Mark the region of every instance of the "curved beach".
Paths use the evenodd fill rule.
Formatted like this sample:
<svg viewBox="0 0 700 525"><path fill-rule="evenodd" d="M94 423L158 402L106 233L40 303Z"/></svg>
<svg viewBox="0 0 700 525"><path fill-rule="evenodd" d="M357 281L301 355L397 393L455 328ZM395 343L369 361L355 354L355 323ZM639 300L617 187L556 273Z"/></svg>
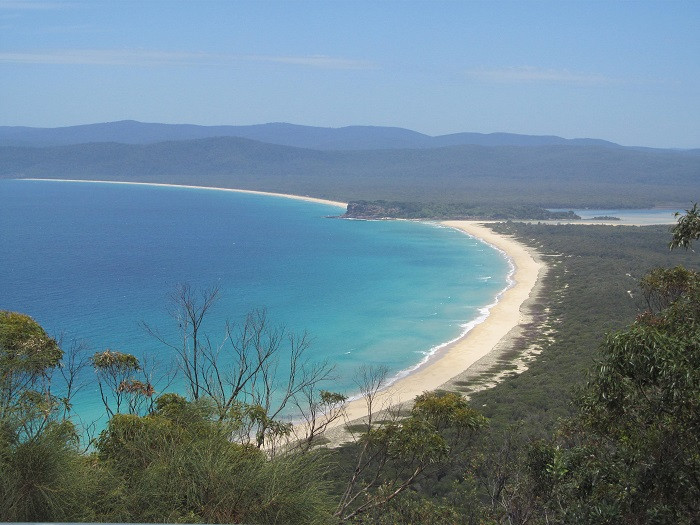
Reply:
<svg viewBox="0 0 700 525"><path fill-rule="evenodd" d="M506 338L511 330L520 324L525 315L522 308L538 282L538 277L544 265L536 258L533 250L510 238L496 233L484 225L486 221L442 221L443 225L460 230L485 242L506 253L515 268L511 277L513 284L502 293L497 303L492 306L486 319L475 326L462 337L442 349L423 365L378 393L374 401L374 407L379 410L410 401L424 392L438 389L457 376L463 373L478 361L493 352L502 340ZM367 407L363 398L348 403L346 410L346 421L336 421L334 426L367 417Z"/></svg>
<svg viewBox="0 0 700 525"><path fill-rule="evenodd" d="M501 293L498 300L490 309L484 321L476 325L463 336L442 348L416 369L392 383L378 394L374 404L375 410L410 401L421 393L439 388L467 370L478 361L493 352L510 331L521 323L525 314L520 310L535 287L543 264L537 260L532 250L508 237L497 234L484 225L484 221L443 221L442 225L460 230L485 242L504 252L513 264L512 285ZM241 189L140 182L61 179L72 182L90 182L175 187L246 193L296 199L326 204L345 209L347 203L311 197ZM345 421L337 419L332 426L338 426L350 421L362 418L368 414L364 399L358 399L347 404ZM59 179L31 179L58 181Z"/></svg>

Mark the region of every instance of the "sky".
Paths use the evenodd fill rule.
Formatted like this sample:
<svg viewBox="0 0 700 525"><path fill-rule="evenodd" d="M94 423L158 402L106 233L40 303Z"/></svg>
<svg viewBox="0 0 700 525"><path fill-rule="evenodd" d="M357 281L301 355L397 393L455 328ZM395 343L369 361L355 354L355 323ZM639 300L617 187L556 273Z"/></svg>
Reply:
<svg viewBox="0 0 700 525"><path fill-rule="evenodd" d="M355 125L397 126L433 135L461 132L496 132L600 138L626 145L681 148L700 148L700 2L695 1L456 1L328 0L318 1L110 0L0 0L0 126L56 127L123 120L210 125L240 125L279 122L328 127Z"/></svg>

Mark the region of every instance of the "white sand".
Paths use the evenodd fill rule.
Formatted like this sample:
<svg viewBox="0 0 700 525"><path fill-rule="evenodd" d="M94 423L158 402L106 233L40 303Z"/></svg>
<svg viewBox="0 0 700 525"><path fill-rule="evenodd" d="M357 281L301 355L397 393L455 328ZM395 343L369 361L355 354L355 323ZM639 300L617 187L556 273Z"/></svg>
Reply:
<svg viewBox="0 0 700 525"><path fill-rule="evenodd" d="M68 182L97 183L110 184L133 185L148 186L186 188L223 191L288 198L331 205L343 208L347 208L347 203L311 197L260 191L215 187L159 183L114 181L94 180L59 179L33 178L21 179L24 180L51 181Z"/></svg>

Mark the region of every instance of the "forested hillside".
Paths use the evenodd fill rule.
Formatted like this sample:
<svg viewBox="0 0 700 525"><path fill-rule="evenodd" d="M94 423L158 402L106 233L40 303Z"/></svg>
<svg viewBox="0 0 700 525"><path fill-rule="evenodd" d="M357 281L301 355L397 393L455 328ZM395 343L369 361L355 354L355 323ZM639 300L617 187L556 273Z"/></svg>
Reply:
<svg viewBox="0 0 700 525"><path fill-rule="evenodd" d="M213 138L208 139L140 145L97 143L45 148L0 146L0 178L64 178L154 182L227 187L289 193L341 200L385 200L498 206L520 204L547 207L647 207L672 203L686 205L688 196L696 193L700 168L700 153L664 150L638 150L592 146L460 146L432 149L353 151L322 151L273 145L239 138Z"/></svg>

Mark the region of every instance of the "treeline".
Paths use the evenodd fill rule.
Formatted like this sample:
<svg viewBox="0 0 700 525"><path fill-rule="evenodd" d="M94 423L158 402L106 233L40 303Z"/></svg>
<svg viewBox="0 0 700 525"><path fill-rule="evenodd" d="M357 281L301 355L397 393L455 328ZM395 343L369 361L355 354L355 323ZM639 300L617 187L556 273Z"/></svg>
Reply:
<svg viewBox="0 0 700 525"><path fill-rule="evenodd" d="M64 349L27 315L0 311L0 519L7 521L81 521L273 523L464 523L509 524L696 523L700 513L700 457L700 276L696 254L676 250L669 255L666 228L558 226L506 223L493 226L536 247L553 261L541 301L550 311L542 318L541 353L523 373L506 379L494 388L471 394L469 402L459 393L435 392L419 396L411 407L381 408L373 404L386 376L382 370L360 369L355 381L373 416L348 428L354 441L337 449L323 448L326 427L341 417L345 397L318 388L328 368L305 361L306 339L271 325L261 312L250 315L237 330L227 328L225 345L212 347L201 323L216 296L216 289L199 292L182 286L173 297L181 332L169 342L188 385L186 396L154 392L144 365L134 357L114 350L98 351L82 361L70 348ZM71 402L82 369L94 369L110 423L87 447L71 417ZM673 242L682 249L699 237L700 221L695 208L674 228ZM293 427L278 416L284 404L296 407L306 424ZM285 383L274 383L272 369L290 372ZM233 360L218 359L226 351Z"/></svg>
<svg viewBox="0 0 700 525"><path fill-rule="evenodd" d="M343 217L358 219L383 219L387 218L443 220L448 219L483 220L575 220L581 218L573 212L555 212L533 205L490 206L459 203L436 203L402 202L379 200L375 201L355 201L348 203L347 210Z"/></svg>

